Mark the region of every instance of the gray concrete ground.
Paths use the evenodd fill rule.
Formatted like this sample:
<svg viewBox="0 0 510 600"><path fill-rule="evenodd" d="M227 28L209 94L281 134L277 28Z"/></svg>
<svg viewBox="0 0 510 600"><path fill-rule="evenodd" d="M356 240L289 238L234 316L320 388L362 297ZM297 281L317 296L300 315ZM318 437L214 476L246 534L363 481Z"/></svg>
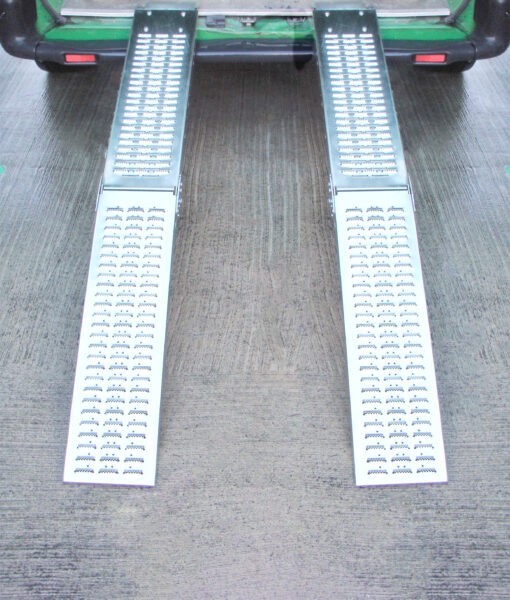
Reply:
<svg viewBox="0 0 510 600"><path fill-rule="evenodd" d="M509 486L510 312L510 54L479 64L462 76L430 74L392 66L391 73L417 205L417 218L435 354L450 481L449 485L358 489L354 485L345 354L335 235L327 206L327 165L317 73L312 63L302 73L287 65L198 65L193 81L184 177L185 201L176 237L170 304L157 482L152 490L61 484L73 375L94 218L94 205L121 68L115 66L84 74L49 77L34 65L0 54L0 308L0 482L0 598L173 599L510 598Z"/></svg>

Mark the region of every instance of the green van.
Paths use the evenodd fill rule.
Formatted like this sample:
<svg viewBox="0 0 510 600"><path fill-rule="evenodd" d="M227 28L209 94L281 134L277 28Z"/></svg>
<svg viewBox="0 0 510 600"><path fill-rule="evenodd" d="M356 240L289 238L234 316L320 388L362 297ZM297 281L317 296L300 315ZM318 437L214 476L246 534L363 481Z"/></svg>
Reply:
<svg viewBox="0 0 510 600"><path fill-rule="evenodd" d="M358 2L339 0L333 5L338 8L376 8L386 56L408 61L420 67L457 71L468 69L479 59L495 56L504 52L510 42L510 0L362 0ZM42 68L49 71L62 71L87 68L125 55L135 8L145 6L142 0L0 0L0 41L7 52L15 56L32 59ZM259 61L293 60L299 67L314 55L314 38L312 18L313 3L308 0L197 0L199 18L195 57L205 60L254 60Z"/></svg>

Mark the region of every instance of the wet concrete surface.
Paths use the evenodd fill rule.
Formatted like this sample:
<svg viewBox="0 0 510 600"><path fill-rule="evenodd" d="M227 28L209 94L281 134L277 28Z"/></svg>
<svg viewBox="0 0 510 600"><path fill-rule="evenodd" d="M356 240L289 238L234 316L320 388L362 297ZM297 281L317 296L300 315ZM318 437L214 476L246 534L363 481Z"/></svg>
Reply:
<svg viewBox="0 0 510 600"><path fill-rule="evenodd" d="M417 207L416 214L436 364L450 482L446 485L357 489L354 484L344 340L335 234L327 203L327 166L318 77L313 63L298 73L291 65L197 65L193 78L184 172L184 202L175 240L156 488L149 489L70 485L61 482L75 363L94 220L94 207L121 70L119 64L80 74L46 75L32 63L0 54L0 426L1 486L0 597L5 598L315 599L320 598L508 598L510 594L509 489L510 309L510 55L482 62L463 75L424 73L392 65L391 75Z"/></svg>

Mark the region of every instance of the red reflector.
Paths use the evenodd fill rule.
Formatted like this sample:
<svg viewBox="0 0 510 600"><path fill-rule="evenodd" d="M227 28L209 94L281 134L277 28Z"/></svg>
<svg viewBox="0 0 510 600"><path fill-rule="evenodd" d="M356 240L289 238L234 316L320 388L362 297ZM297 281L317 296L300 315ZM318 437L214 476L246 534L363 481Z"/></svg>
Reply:
<svg viewBox="0 0 510 600"><path fill-rule="evenodd" d="M446 54L415 54L414 59L415 64L418 63L446 63Z"/></svg>
<svg viewBox="0 0 510 600"><path fill-rule="evenodd" d="M93 54L65 54L65 59L66 63L91 63L96 64L96 56Z"/></svg>

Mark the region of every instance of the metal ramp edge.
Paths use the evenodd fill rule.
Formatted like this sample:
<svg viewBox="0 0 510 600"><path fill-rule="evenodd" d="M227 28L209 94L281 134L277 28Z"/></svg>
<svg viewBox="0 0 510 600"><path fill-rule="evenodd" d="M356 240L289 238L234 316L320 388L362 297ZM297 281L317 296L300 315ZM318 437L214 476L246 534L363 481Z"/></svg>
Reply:
<svg viewBox="0 0 510 600"><path fill-rule="evenodd" d="M358 486L446 482L447 475L432 349L414 215L414 204L408 181L403 152L375 10L344 10L325 5L313 11L331 174L331 202L336 221L347 353L356 482Z"/></svg>
<svg viewBox="0 0 510 600"><path fill-rule="evenodd" d="M163 9L144 9L136 12L117 103L98 202L77 362L64 471L64 482L152 486L155 481L160 404L174 227L179 202L181 157L196 26L196 9L167 6Z"/></svg>

